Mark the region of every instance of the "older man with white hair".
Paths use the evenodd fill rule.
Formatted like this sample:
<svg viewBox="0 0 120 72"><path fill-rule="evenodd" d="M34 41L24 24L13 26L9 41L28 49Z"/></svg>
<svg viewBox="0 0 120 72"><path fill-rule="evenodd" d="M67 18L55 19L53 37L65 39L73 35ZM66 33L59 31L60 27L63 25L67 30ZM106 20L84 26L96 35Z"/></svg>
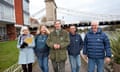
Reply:
<svg viewBox="0 0 120 72"><path fill-rule="evenodd" d="M107 63L111 62L110 61L111 53L110 44L109 40L107 36L103 31L102 33L102 29L99 28L99 22L97 21L92 21L91 24L91 28L86 35L84 40L84 44L83 53L85 56L86 57L88 57L88 72L94 72L95 68L96 65L97 67L97 72L104 72L104 62Z"/></svg>

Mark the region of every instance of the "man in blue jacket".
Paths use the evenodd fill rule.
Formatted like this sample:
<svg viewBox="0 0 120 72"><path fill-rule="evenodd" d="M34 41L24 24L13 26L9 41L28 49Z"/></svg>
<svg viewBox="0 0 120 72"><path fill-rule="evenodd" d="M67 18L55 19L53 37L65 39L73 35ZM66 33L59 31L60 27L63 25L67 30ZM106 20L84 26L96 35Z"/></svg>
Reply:
<svg viewBox="0 0 120 72"><path fill-rule="evenodd" d="M76 33L77 28L73 25L72 24L69 28L70 32L69 34L70 38L70 43L68 47L69 60L70 60L71 67L71 71L74 72L80 72L80 67L81 63L80 56L80 51L82 47L83 43L82 39L80 35Z"/></svg>
<svg viewBox="0 0 120 72"><path fill-rule="evenodd" d="M86 35L84 40L84 44L83 53L85 56L86 57L88 57L88 72L94 72L95 68L95 64L97 67L97 72L104 72L104 60L105 62L105 63L109 63L110 61L111 54L110 43L108 38L106 34L103 32L102 31L99 27L99 23L96 21L92 21L91 24L91 28L87 34Z"/></svg>

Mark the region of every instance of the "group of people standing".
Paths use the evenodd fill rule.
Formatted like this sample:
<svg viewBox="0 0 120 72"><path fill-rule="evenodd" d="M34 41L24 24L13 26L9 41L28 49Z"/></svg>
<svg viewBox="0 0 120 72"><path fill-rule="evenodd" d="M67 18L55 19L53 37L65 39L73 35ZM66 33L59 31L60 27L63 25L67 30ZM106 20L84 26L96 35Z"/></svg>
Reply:
<svg viewBox="0 0 120 72"><path fill-rule="evenodd" d="M39 65L42 71L43 72L49 72L48 59L50 58L52 63L54 72L65 72L65 62L67 58L67 51L71 67L71 72L80 72L81 61L80 57L80 53L81 49L83 49L83 53L86 59L87 57L88 59L88 72L94 72L95 68L95 64L97 67L97 72L103 72L104 68L104 61L107 63L111 62L110 61L111 53L109 40L107 36L98 26L99 26L98 22L95 21L91 22L91 28L87 34L85 36L84 43L83 41L80 35L80 34L77 33L77 27L74 25L70 25L69 30L69 32L66 31L61 28L61 22L62 21L58 20L54 22L54 30L50 33L46 26L45 25L41 25L38 29L37 34L34 38L30 33L28 28L24 26L24 27L21 28L21 34L18 39L18 42L17 47L18 47L20 52L19 57L19 61L18 63L22 65L23 72L32 72L32 63L34 63L34 54L35 54L38 60Z"/></svg>

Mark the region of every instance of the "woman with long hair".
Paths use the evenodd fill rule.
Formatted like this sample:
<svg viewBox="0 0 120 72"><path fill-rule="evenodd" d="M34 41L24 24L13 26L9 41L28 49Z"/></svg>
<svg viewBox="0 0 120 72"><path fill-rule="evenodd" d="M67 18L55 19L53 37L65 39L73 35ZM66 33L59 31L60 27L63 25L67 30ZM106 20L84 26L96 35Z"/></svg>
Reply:
<svg viewBox="0 0 120 72"><path fill-rule="evenodd" d="M37 57L39 65L42 71L43 72L48 72L49 71L48 64L48 58L49 52L49 48L46 43L47 38L49 33L50 33L46 26L44 25L40 25L40 27L38 29L37 34L35 38L35 46L34 50L35 54Z"/></svg>

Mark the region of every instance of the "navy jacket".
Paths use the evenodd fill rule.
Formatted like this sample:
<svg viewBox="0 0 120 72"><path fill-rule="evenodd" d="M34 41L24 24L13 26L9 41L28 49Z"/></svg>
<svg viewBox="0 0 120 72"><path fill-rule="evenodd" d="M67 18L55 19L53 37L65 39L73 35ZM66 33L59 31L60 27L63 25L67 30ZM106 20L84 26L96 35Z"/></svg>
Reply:
<svg viewBox="0 0 120 72"><path fill-rule="evenodd" d="M87 55L89 57L87 58L92 58L103 59L105 57L111 57L111 53L110 44L109 40L106 34L103 32L102 31L99 27L98 29L99 30L95 33L94 34L91 28L88 33L87 33L85 37L84 42L83 54Z"/></svg>
<svg viewBox="0 0 120 72"><path fill-rule="evenodd" d="M80 50L82 49L83 43L81 36L78 34L72 35L71 33L69 34L70 38L70 45L69 43L67 50L68 48L68 54L74 56L76 56L80 54Z"/></svg>
<svg viewBox="0 0 120 72"><path fill-rule="evenodd" d="M42 35L38 34L35 38L35 46L34 51L37 57L45 57L49 55L49 48L46 43L47 37L49 36L45 35Z"/></svg>

